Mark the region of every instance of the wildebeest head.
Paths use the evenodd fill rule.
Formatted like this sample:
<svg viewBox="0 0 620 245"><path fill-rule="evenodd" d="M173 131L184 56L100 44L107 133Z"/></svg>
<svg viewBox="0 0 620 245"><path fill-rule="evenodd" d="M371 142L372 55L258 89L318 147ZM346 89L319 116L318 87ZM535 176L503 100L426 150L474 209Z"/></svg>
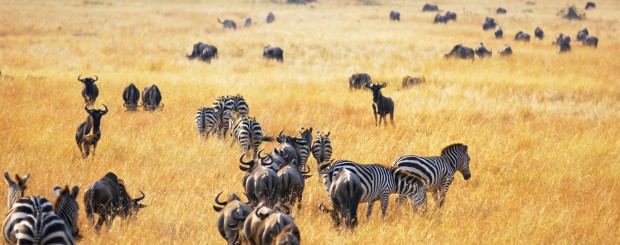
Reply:
<svg viewBox="0 0 620 245"><path fill-rule="evenodd" d="M294 224L290 224L286 226L285 226L283 230L275 237L274 244L279 245L299 245L301 241L297 240L300 235L300 233L296 225Z"/></svg>
<svg viewBox="0 0 620 245"><path fill-rule="evenodd" d="M5 183L6 182L8 186L7 197L7 206L9 209L12 207L13 203L19 199L24 196L24 192L27 188L26 183L29 178L29 173L26 174L23 178L21 177L17 174L15 176L15 180L11 179L8 172L4 172Z"/></svg>
<svg viewBox="0 0 620 245"><path fill-rule="evenodd" d="M577 35L576 38L577 41L581 41L586 38L589 34L589 32L587 28L583 28L585 29L580 30Z"/></svg>
<svg viewBox="0 0 620 245"><path fill-rule="evenodd" d="M382 84L375 83L371 85L366 85L373 93L373 101L377 102L382 95L380 91L381 89L386 87L387 86L385 82Z"/></svg>
<svg viewBox="0 0 620 245"><path fill-rule="evenodd" d="M81 75L79 75L77 79L81 82L85 84L87 86L94 83L98 80L98 78L95 74L95 79L91 78L92 77L87 77L83 79L81 79Z"/></svg>
<svg viewBox="0 0 620 245"><path fill-rule="evenodd" d="M134 199L130 199L129 205L128 205L123 208L121 213L123 217L135 217L139 210L148 206L140 203L139 202L145 198L145 194L141 191L140 190L141 195L142 196Z"/></svg>
<svg viewBox="0 0 620 245"><path fill-rule="evenodd" d="M84 108L88 114L92 117L94 122L96 123L99 122L102 117L108 113L108 109L106 105L104 103L103 105L105 109L104 110L98 109L88 109L88 105L87 104Z"/></svg>

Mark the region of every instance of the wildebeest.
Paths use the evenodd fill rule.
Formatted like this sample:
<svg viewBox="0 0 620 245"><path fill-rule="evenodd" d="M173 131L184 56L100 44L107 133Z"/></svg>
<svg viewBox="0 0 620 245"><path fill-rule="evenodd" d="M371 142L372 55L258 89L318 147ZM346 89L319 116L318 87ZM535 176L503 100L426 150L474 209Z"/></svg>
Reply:
<svg viewBox="0 0 620 245"><path fill-rule="evenodd" d="M497 8L496 13L499 14L506 14L507 12L508 11L504 8L501 7Z"/></svg>
<svg viewBox="0 0 620 245"><path fill-rule="evenodd" d="M297 203L297 208L299 212L302 206L303 193L305 188L305 179L306 179L312 176L307 174L311 171L308 166L306 171L301 170L301 165L297 161L293 160L291 163L281 168L277 173L280 182L278 192L278 198L285 204L291 207Z"/></svg>
<svg viewBox="0 0 620 245"><path fill-rule="evenodd" d="M220 24L223 24L224 29L231 29L236 30L237 27L235 22L229 19L226 19L222 22L219 18L217 19Z"/></svg>
<svg viewBox="0 0 620 245"><path fill-rule="evenodd" d="M358 89L365 88L367 84L372 84L372 81L370 76L366 73L357 73L350 76L349 81L349 88L350 90L354 89Z"/></svg>
<svg viewBox="0 0 620 245"><path fill-rule="evenodd" d="M305 168L307 161L309 157L312 140L312 127L306 129L302 127L300 131L301 137L295 137L283 135L283 131L280 132L277 138L277 142L281 144L276 147L277 153L286 159L287 163L291 163L294 159L299 163L302 168Z"/></svg>
<svg viewBox="0 0 620 245"><path fill-rule="evenodd" d="M84 84L84 87L82 91L82 95L86 104L89 105L93 105L97 97L98 97L99 91L96 84L94 84L97 80L98 82L98 78L95 74L95 79L90 78L92 77L87 77L83 79L81 79L81 75L79 75L77 79Z"/></svg>
<svg viewBox="0 0 620 245"><path fill-rule="evenodd" d="M491 57L492 55L492 51L487 50L483 43L481 42L477 49L475 50L476 56L477 54L479 58Z"/></svg>
<svg viewBox="0 0 620 245"><path fill-rule="evenodd" d="M503 38L503 32L502 28L498 26L496 29L495 33L494 34L497 39L499 39Z"/></svg>
<svg viewBox="0 0 620 245"><path fill-rule="evenodd" d="M123 106L127 108L127 110L131 111L135 111L137 109L138 105L138 101L140 98L140 92L138 88L132 83L131 83L124 89L122 97L124 101Z"/></svg>
<svg viewBox="0 0 620 245"><path fill-rule="evenodd" d="M373 102L372 106L375 118L376 126L380 126L382 118L384 122L384 126L387 126L387 120L386 118L387 114L390 114L390 120L393 127L394 125L394 104L393 100L389 97L383 96L380 90L386 87L386 83L380 84L376 83L371 85L366 85L373 93ZM378 121L377 119L377 115L379 115Z"/></svg>
<svg viewBox="0 0 620 245"><path fill-rule="evenodd" d="M596 48L598 45L598 43L599 39L597 37L588 35L587 37L582 40L582 42L584 45Z"/></svg>
<svg viewBox="0 0 620 245"><path fill-rule="evenodd" d="M448 22L447 16L443 15L440 13L438 13L435 17L433 23L444 23L444 24Z"/></svg>
<svg viewBox="0 0 620 245"><path fill-rule="evenodd" d="M497 26L497 24L494 19L495 18L490 17L486 17L484 22L482 26L483 30L485 31L493 29Z"/></svg>
<svg viewBox="0 0 620 245"><path fill-rule="evenodd" d="M457 19L457 15L456 13L451 11L447 11L445 14L445 18L448 20L456 21Z"/></svg>
<svg viewBox="0 0 620 245"><path fill-rule="evenodd" d="M445 54L445 58L453 58L470 59L474 60L474 56L475 54L474 50L468 47L466 47L461 44L456 44L453 48L448 54Z"/></svg>
<svg viewBox="0 0 620 245"><path fill-rule="evenodd" d="M142 196L133 200L129 195L124 184L123 180L118 178L114 173L110 172L103 177L92 184L84 193L84 204L87 217L91 224L94 224L94 214L98 214L99 218L95 227L98 232L104 223L110 228L116 216L119 215L124 219L134 217L140 209L144 208L147 206L138 202L145 198L145 194L141 191Z"/></svg>
<svg viewBox="0 0 620 245"><path fill-rule="evenodd" d="M218 51L216 47L212 45L203 43L201 42L197 42L199 43L194 44L193 49L191 54L187 54L186 57L191 60L192 59L198 58L203 61L209 62L213 59L218 57L217 51L218 53Z"/></svg>
<svg viewBox="0 0 620 245"><path fill-rule="evenodd" d="M592 8L593 9L597 8L596 7L596 3L592 2L587 2L585 6L586 11L587 10Z"/></svg>
<svg viewBox="0 0 620 245"><path fill-rule="evenodd" d="M271 12L269 12L266 18L266 22L269 23L271 23L275 21L275 15Z"/></svg>
<svg viewBox="0 0 620 245"><path fill-rule="evenodd" d="M279 179L276 172L267 166L272 164L273 160L272 156L268 155L265 157L261 157L261 153L259 151L259 160L257 164L254 159L247 162L242 161L245 154L242 154L239 160L241 164L246 166L239 166L240 169L245 172L242 182L245 192L248 197L251 206L255 206L259 203L266 203L269 205L274 205L277 199L277 191L279 187ZM266 161L267 157L271 160Z"/></svg>
<svg viewBox="0 0 620 245"><path fill-rule="evenodd" d="M246 18L244 22L244 27L250 27L252 24L252 19L250 18Z"/></svg>
<svg viewBox="0 0 620 245"><path fill-rule="evenodd" d="M283 62L283 51L280 47L270 46L272 45L268 45L264 47L263 58L268 59L274 59L280 62Z"/></svg>
<svg viewBox="0 0 620 245"><path fill-rule="evenodd" d="M352 229L356 227L358 223L357 214L357 210L363 194L362 184L360 178L355 174L346 169L344 169L337 174L330 187L329 194L333 204L332 219L337 227L341 224L339 214L345 221L346 228Z"/></svg>
<svg viewBox="0 0 620 245"><path fill-rule="evenodd" d="M511 47L507 44L506 44L503 49L499 51L500 57L503 57L512 55L513 52Z"/></svg>
<svg viewBox="0 0 620 245"><path fill-rule="evenodd" d="M540 27L536 27L536 28L534 32L536 38L540 40L542 40L544 37L544 32Z"/></svg>
<svg viewBox="0 0 620 245"><path fill-rule="evenodd" d="M89 115L87 117L85 121L78 126L75 137L77 145L82 155L82 159L88 157L91 144L93 147L93 157L94 157L97 144L101 137L100 124L102 117L108 113L108 108L104 104L105 110L95 109L88 109L87 105L84 108Z"/></svg>
<svg viewBox="0 0 620 245"><path fill-rule="evenodd" d="M424 3L423 10L421 11L425 12L430 11L437 11L439 10L437 5L436 4L432 4L426 3L425 5Z"/></svg>
<svg viewBox="0 0 620 245"><path fill-rule="evenodd" d="M400 13L394 10L392 10L389 15L390 20L393 21L400 21Z"/></svg>
<svg viewBox="0 0 620 245"><path fill-rule="evenodd" d="M215 198L215 203L220 206L213 205L214 210L219 213L217 224L218 230L221 236L227 241L229 245L234 245L241 244L239 233L242 230L246 217L252 213L252 208L246 203L241 202L240 198L236 194L232 194L226 202L219 201L219 197L222 193L221 191Z"/></svg>
<svg viewBox="0 0 620 245"><path fill-rule="evenodd" d="M589 34L588 30L589 29L585 28L581 30L577 33L576 38L577 41L581 41L586 38Z"/></svg>
<svg viewBox="0 0 620 245"><path fill-rule="evenodd" d="M242 232L242 244L247 244L266 245L275 244L274 239L284 232L293 234L293 235L299 243L301 240L300 232L294 223L294 219L290 215L280 212L277 207L273 209L264 206L253 209L251 214L245 220Z"/></svg>
<svg viewBox="0 0 620 245"><path fill-rule="evenodd" d="M520 41L529 42L530 40L530 35L524 32L520 31L515 35L515 41Z"/></svg>
<svg viewBox="0 0 620 245"><path fill-rule="evenodd" d="M560 46L560 53L569 52L571 49L570 43L571 41L570 36L566 35L565 35L562 33L560 33L556 39L556 42L553 43L556 44Z"/></svg>
<svg viewBox="0 0 620 245"><path fill-rule="evenodd" d="M425 78L423 77L417 77L405 76L402 80L402 88L406 88L411 87L418 84L425 82Z"/></svg>
<svg viewBox="0 0 620 245"><path fill-rule="evenodd" d="M274 244L279 245L300 245L300 242L297 237L300 233L296 225L294 224L290 224L286 226L285 226L283 230L274 238Z"/></svg>
<svg viewBox="0 0 620 245"><path fill-rule="evenodd" d="M162 98L161 93L159 89L156 85L152 84L154 85L147 87L145 87L142 93L142 101L144 109L145 110L154 110L160 107L164 107L164 103L161 103Z"/></svg>

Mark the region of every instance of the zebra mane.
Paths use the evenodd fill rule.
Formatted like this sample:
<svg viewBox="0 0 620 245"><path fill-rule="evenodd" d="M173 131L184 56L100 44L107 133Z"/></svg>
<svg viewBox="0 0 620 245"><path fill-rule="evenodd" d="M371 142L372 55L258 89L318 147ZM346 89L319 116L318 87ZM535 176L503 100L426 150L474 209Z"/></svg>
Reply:
<svg viewBox="0 0 620 245"><path fill-rule="evenodd" d="M459 143L454 143L456 144L452 144L444 148L441 152L441 156L444 156L451 152L462 152L466 153L468 148L467 145L466 145Z"/></svg>

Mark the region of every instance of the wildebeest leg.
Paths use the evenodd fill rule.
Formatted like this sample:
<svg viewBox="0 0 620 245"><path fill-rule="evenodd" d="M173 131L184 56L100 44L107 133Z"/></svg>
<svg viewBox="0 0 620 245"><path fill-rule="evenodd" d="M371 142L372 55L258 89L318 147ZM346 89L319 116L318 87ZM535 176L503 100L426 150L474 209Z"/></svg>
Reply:
<svg viewBox="0 0 620 245"><path fill-rule="evenodd" d="M83 159L87 158L90 153L89 154L90 150L89 151L90 147L90 144L86 143L83 144L84 150L83 148L84 152L82 156Z"/></svg>
<svg viewBox="0 0 620 245"><path fill-rule="evenodd" d="M301 210L302 206L302 193L299 193L297 196L297 207L298 211Z"/></svg>
<svg viewBox="0 0 620 245"><path fill-rule="evenodd" d="M369 202L368 205L366 216L367 221L368 220L372 212L372 210L374 206L374 204L376 200L373 200Z"/></svg>
<svg viewBox="0 0 620 245"><path fill-rule="evenodd" d="M83 149L82 149L83 147L81 143L80 141L79 143L79 139L76 137L77 144L78 148L79 149L82 156L83 158L84 152L83 154Z"/></svg>
<svg viewBox="0 0 620 245"><path fill-rule="evenodd" d="M101 228L101 227L105 222L106 224L106 219L107 219L106 215L102 213L99 213L99 218L95 227L96 231L99 232Z"/></svg>
<svg viewBox="0 0 620 245"><path fill-rule="evenodd" d="M94 158L97 145L98 142L94 142L93 144L93 148L92 157Z"/></svg>
<svg viewBox="0 0 620 245"><path fill-rule="evenodd" d="M375 119L375 123L377 127L378 126L377 117L377 108L375 104L373 103L372 107L373 109Z"/></svg>
<svg viewBox="0 0 620 245"><path fill-rule="evenodd" d="M390 118L392 126L395 126L394 121L394 115L392 114L394 114L393 110L390 114Z"/></svg>
<svg viewBox="0 0 620 245"><path fill-rule="evenodd" d="M338 211L339 212L341 212L341 206L337 201L333 201L333 207L331 216L335 226L337 227L340 226L340 219ZM343 215L344 217L344 212Z"/></svg>
<svg viewBox="0 0 620 245"><path fill-rule="evenodd" d="M110 219L109 217L108 222L106 222L106 228L109 229L111 228L114 218L115 220L115 215L110 215Z"/></svg>

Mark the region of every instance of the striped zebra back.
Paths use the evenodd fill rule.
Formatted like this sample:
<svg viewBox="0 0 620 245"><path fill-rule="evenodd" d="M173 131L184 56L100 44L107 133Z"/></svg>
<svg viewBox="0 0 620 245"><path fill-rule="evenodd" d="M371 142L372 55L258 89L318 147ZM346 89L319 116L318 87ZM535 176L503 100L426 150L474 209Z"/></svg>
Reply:
<svg viewBox="0 0 620 245"><path fill-rule="evenodd" d="M196 115L196 121L195 121L198 133L201 135L206 137L215 130L219 122L218 117L216 111L212 108L208 108L204 107L197 110Z"/></svg>
<svg viewBox="0 0 620 245"><path fill-rule="evenodd" d="M199 135L203 135L206 126L205 123L205 117L206 109L208 108L202 107L204 108L199 108L196 112L195 121L196 127Z"/></svg>
<svg viewBox="0 0 620 245"><path fill-rule="evenodd" d="M79 206L76 200L80 189L76 186L74 186L71 191L68 186L61 190L60 186L55 186L55 193L57 197L56 201L53 206L54 212L64 220L66 225L69 227L74 238L78 236L79 231L78 226L78 216Z"/></svg>
<svg viewBox="0 0 620 245"><path fill-rule="evenodd" d="M312 151L313 157L318 161L316 162L320 164L331 159L332 151L331 142L329 138L329 133L325 135L321 135L320 131L317 132L317 137L312 144Z"/></svg>
<svg viewBox="0 0 620 245"><path fill-rule="evenodd" d="M234 102L234 110L237 114L238 116L245 115L245 116L249 115L249 107L245 99L241 95L237 94L237 95L232 97L232 98Z"/></svg>
<svg viewBox="0 0 620 245"><path fill-rule="evenodd" d="M362 183L362 188L364 191L361 202L367 202L375 199L386 190L391 190L394 178L388 168L378 164L371 164L365 165L346 160L339 160L331 163L326 178L324 178L324 183L328 192L331 184L334 179L342 169L346 169L359 176Z"/></svg>
<svg viewBox="0 0 620 245"><path fill-rule="evenodd" d="M64 220L56 215L51 204L47 199L37 196L30 196L18 200L13 206L9 212L3 224L3 236L5 241L10 244L75 244L74 239Z"/></svg>
<svg viewBox="0 0 620 245"><path fill-rule="evenodd" d="M263 132L262 134L262 129L261 125L257 122L255 118L252 118L249 122L248 126L251 131L252 141L255 145L260 145L262 142Z"/></svg>

